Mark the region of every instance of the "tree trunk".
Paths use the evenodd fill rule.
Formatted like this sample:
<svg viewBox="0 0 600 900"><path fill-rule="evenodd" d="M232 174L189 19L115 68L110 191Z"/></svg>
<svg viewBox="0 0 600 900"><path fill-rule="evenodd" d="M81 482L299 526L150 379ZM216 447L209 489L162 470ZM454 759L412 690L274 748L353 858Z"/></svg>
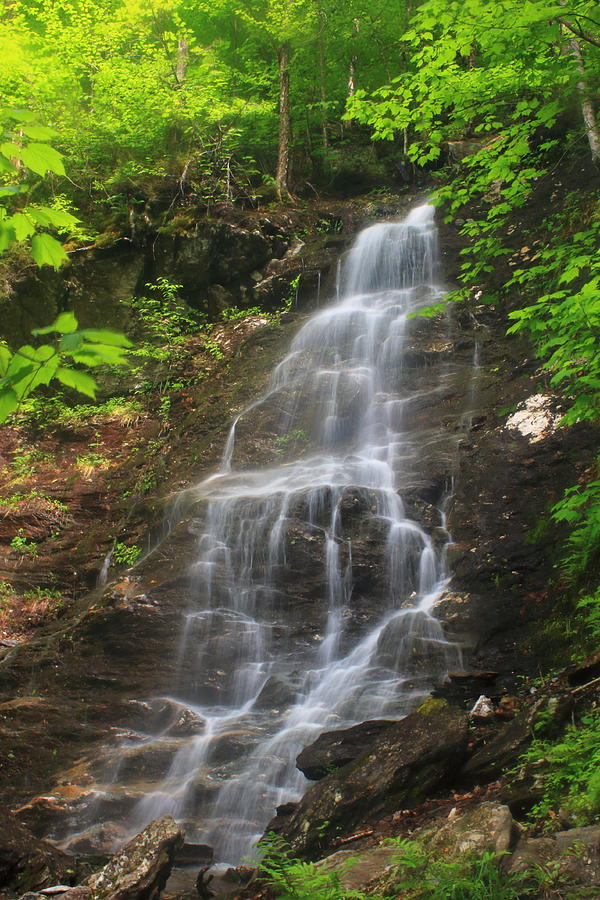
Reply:
<svg viewBox="0 0 600 900"><path fill-rule="evenodd" d="M184 38L179 38L178 45L176 70L175 74L177 84L181 86L185 83L187 69L189 58L189 46L187 40Z"/></svg>
<svg viewBox="0 0 600 900"><path fill-rule="evenodd" d="M349 67L348 84L347 88L349 97L354 96L356 91L356 80L357 64L358 60L356 54L351 54L350 59ZM353 36L359 35L360 30L360 23L359 19L353 19Z"/></svg>
<svg viewBox="0 0 600 900"><path fill-rule="evenodd" d="M579 41L574 37L568 37L568 44L576 65L581 77L577 85L580 96L581 108L593 164L600 167L600 137L595 112L586 78L583 56Z"/></svg>
<svg viewBox="0 0 600 900"><path fill-rule="evenodd" d="M289 89L289 44L284 44L280 47L278 56L279 74L279 137L278 158L276 176L276 186L279 199L289 198L290 157L291 127Z"/></svg>
<svg viewBox="0 0 600 900"><path fill-rule="evenodd" d="M329 147L328 132L327 97L325 76L326 72L325 59L325 48L324 41L325 19L323 11L319 6L319 28L318 43L319 73L321 104L321 116L322 146L325 154Z"/></svg>
<svg viewBox="0 0 600 900"><path fill-rule="evenodd" d="M593 164L600 168L600 140L594 107L592 103L589 88L587 81L583 56L579 40L561 23L560 31L566 38L566 42L580 76L577 86L580 96L581 108ZM566 0L558 0L562 6L566 6Z"/></svg>

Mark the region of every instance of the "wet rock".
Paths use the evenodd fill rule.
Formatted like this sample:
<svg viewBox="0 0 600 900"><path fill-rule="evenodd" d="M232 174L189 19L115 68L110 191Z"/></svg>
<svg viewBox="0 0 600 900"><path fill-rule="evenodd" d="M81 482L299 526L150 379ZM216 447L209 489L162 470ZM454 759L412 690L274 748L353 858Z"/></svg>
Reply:
<svg viewBox="0 0 600 900"><path fill-rule="evenodd" d="M585 685L600 676L600 651L585 660L582 664L569 669L566 674L568 684L574 687Z"/></svg>
<svg viewBox="0 0 600 900"><path fill-rule="evenodd" d="M171 816L164 816L153 821L139 834L117 853L105 867L93 875L82 885L68 892L65 896L69 900L153 900L159 896L166 882L171 870L176 851L183 843L183 832Z"/></svg>
<svg viewBox="0 0 600 900"><path fill-rule="evenodd" d="M215 736L211 743L211 760L217 764L221 764L233 761L238 760L248 754L258 742L258 738L256 733L248 729L238 728Z"/></svg>
<svg viewBox="0 0 600 900"><path fill-rule="evenodd" d="M259 709L276 709L283 708L292 703L297 692L296 687L288 680L275 676L271 676L264 685L254 703L254 708Z"/></svg>
<svg viewBox="0 0 600 900"><path fill-rule="evenodd" d="M447 680L442 684L436 687L433 693L435 697L440 697L453 704L463 706L471 706L481 694L489 693L498 675L497 671L473 670L462 670L448 673Z"/></svg>
<svg viewBox="0 0 600 900"><path fill-rule="evenodd" d="M78 854L109 855L114 852L116 848L122 846L127 839L128 833L124 827L112 822L104 822L92 826L79 834L68 843L69 851Z"/></svg>
<svg viewBox="0 0 600 900"><path fill-rule="evenodd" d="M483 783L493 780L499 776L503 770L514 764L528 744L533 733L532 728L537 724L537 734L549 735L564 722L571 708L572 700L568 694L551 697L544 696L520 712L515 718L508 722L481 747L473 755L462 768L460 774L461 780L470 784Z"/></svg>
<svg viewBox="0 0 600 900"><path fill-rule="evenodd" d="M484 695L480 695L468 714L475 719L484 720L489 720L494 718L494 707L490 699Z"/></svg>
<svg viewBox="0 0 600 900"><path fill-rule="evenodd" d="M60 882L69 881L74 871L74 861L72 857L43 841L39 840L6 809L0 806L0 888L9 889L17 893L36 891Z"/></svg>
<svg viewBox="0 0 600 900"><path fill-rule="evenodd" d="M323 733L310 745L302 750L296 761L297 768L308 778L316 781L323 778L362 756L370 750L374 740L381 736L384 731L397 723L387 720L374 720L365 722L347 729Z"/></svg>
<svg viewBox="0 0 600 900"><path fill-rule="evenodd" d="M397 847L375 847L358 854L353 850L338 851L322 860L318 864L319 870L335 872L339 877L341 886L348 891L362 890L368 883L381 876L397 856L399 852Z"/></svg>
<svg viewBox="0 0 600 900"><path fill-rule="evenodd" d="M283 821L273 820L267 829L281 833L297 855L308 856L333 847L337 839L372 817L381 816L420 802L433 790L447 781L464 757L468 738L467 719L463 713L447 706L444 702L429 700L419 709L391 727L374 740L369 752L320 781L309 790L291 816Z"/></svg>
<svg viewBox="0 0 600 900"><path fill-rule="evenodd" d="M190 866L191 865L210 865L213 861L214 855L214 851L212 847L205 844L194 844L185 842L176 852L174 860L176 865Z"/></svg>
<svg viewBox="0 0 600 900"><path fill-rule="evenodd" d="M600 888L600 826L595 825L556 833L552 837L530 838L523 838L518 844L509 862L508 869L510 873L521 876L527 885L527 870L539 870L540 866L553 873L557 883L568 885L571 890L580 887L589 889ZM580 896L593 896L587 891Z"/></svg>
<svg viewBox="0 0 600 900"><path fill-rule="evenodd" d="M235 305L235 299L234 295L220 284L215 284L208 287L207 292L209 310L213 313L219 313L226 309Z"/></svg>
<svg viewBox="0 0 600 900"><path fill-rule="evenodd" d="M429 848L452 858L467 853L481 855L485 851L501 854L506 853L514 843L519 833L508 806L493 802L484 802L462 814L452 810L446 821L430 832L425 832L423 836Z"/></svg>
<svg viewBox="0 0 600 900"><path fill-rule="evenodd" d="M174 737L187 737L202 733L205 729L205 720L188 706L169 698L157 698L147 701L132 700L128 702L134 714L130 724L134 727L149 734L161 734Z"/></svg>

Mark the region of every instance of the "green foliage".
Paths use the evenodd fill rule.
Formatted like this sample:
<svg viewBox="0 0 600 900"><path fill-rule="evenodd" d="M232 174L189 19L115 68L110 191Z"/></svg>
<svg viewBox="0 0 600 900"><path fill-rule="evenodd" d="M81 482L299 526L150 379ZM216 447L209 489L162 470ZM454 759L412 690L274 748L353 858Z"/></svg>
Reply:
<svg viewBox="0 0 600 900"><path fill-rule="evenodd" d="M89 452L85 454L78 455L75 462L76 468L80 470L85 477L89 477L92 473L110 468L110 461L104 456L97 452Z"/></svg>
<svg viewBox="0 0 600 900"><path fill-rule="evenodd" d="M309 158L305 174L313 167L325 169L332 152L327 143L343 141L340 120L348 87L349 52L364 87L374 87L385 78L387 64L397 56L396 40L406 21L405 4L392 0L350 1L341 5L333 0L289 0L284 4L271 0L164 0L148 5L136 0L35 0L14 0L0 27L0 47L6 66L2 92L13 107L29 105L34 96L37 110L52 111L52 125L60 133L61 148L71 161L74 194L102 197L125 220L141 192L152 193L152 185L177 178L183 193L192 192L207 203L239 196L254 198L274 166L277 137L278 48L284 43L290 47L291 98L295 145L300 159Z"/></svg>
<svg viewBox="0 0 600 900"><path fill-rule="evenodd" d="M577 607L583 618L584 624L589 636L592 648L597 648L600 644L600 586L592 593L587 593L578 599L577 603Z"/></svg>
<svg viewBox="0 0 600 900"><path fill-rule="evenodd" d="M131 342L121 334L105 329L78 329L77 319L71 311L60 314L50 326L33 330L35 336L55 335L53 342L36 346L26 345L13 352L4 344L0 344L0 422L6 421L36 389L56 381L69 388L94 398L97 390L96 380L73 366L79 364L88 367L97 367L105 364L120 365L127 364L126 350L132 346Z"/></svg>
<svg viewBox="0 0 600 900"><path fill-rule="evenodd" d="M552 509L551 514L554 521L567 523L570 527L570 533L567 540L566 549L563 559L563 565L567 573L574 578L586 572L598 559L600 551L600 478L593 478L588 481L568 488L563 497Z"/></svg>
<svg viewBox="0 0 600 900"><path fill-rule="evenodd" d="M393 864L386 872L384 889L386 897L401 897L405 900L516 900L529 896L529 892L521 887L520 880L502 875L498 854L485 852L479 857L472 854L462 854L459 860L443 861L437 853L429 853L421 840L400 838L389 841L398 851ZM270 885L279 900L337 900L341 897L378 900L383 898L370 890L368 894L343 887L341 881L344 871L357 862L358 857L347 860L343 866L334 871L313 863L304 862L291 858L285 842L275 835L268 835L257 846L263 857L260 864L259 877Z"/></svg>
<svg viewBox="0 0 600 900"><path fill-rule="evenodd" d="M67 257L60 242L44 229L53 228L64 235L78 224L78 220L66 210L64 200L47 207L31 201L31 195L38 186L31 175L44 176L48 173L65 175L61 154L48 145L36 141L53 137L57 134L51 129L35 124L35 116L25 111L1 110L0 121L6 139L0 146L0 197L4 198L0 205L0 254L13 244L30 241L29 250L37 266L49 265L58 270ZM124 336L106 329L78 329L77 319L71 311L59 315L51 325L33 330L34 337L57 334L53 344L25 345L13 352L4 342L0 342L0 424L16 412L31 394L55 381L94 399L97 387L95 379L72 365L77 364L92 367L104 364L121 365L126 363L124 349L133 346Z"/></svg>
<svg viewBox="0 0 600 900"><path fill-rule="evenodd" d="M235 306L226 309L221 312L221 318L223 321L230 322L239 321L244 319L249 316L264 316L265 314L263 310L259 307L240 308Z"/></svg>
<svg viewBox="0 0 600 900"><path fill-rule="evenodd" d="M405 839L396 843L400 852L394 874L394 887L408 897L418 900L517 900L521 896L514 884L514 880L503 877L500 870L498 854L486 851L479 857L472 854L463 854L459 860L444 861L436 854L429 854L421 842Z"/></svg>
<svg viewBox="0 0 600 900"><path fill-rule="evenodd" d="M298 445L303 446L308 442L309 436L307 432L303 429L298 428L291 431L280 437L275 440L275 448L278 453L284 453L289 449Z"/></svg>
<svg viewBox="0 0 600 900"><path fill-rule="evenodd" d="M595 820L600 810L600 715L596 709L582 717L580 724L568 726L563 736L558 740L534 738L529 748L521 758L522 763L534 764L536 768L536 778L543 783L543 798L532 808L531 817L545 824L551 824L551 816L556 814L561 806L567 807L579 825Z"/></svg>
<svg viewBox="0 0 600 900"><path fill-rule="evenodd" d="M14 452L11 461L11 466L18 479L23 479L31 476L35 470L36 464L49 462L52 458L51 454L40 449L26 450L21 449Z"/></svg>
<svg viewBox="0 0 600 900"><path fill-rule="evenodd" d="M570 400L570 407L564 419L565 424L596 419L600 413L600 262L597 251L600 240L600 222L594 221L583 230L577 228L574 219L581 217L581 209L572 200L566 207L571 216L560 215L548 222L537 243L536 251L527 268L515 270L509 285L516 285L525 293L535 293L536 301L509 314L515 322L508 332L526 331L534 341L537 351L550 375L550 386L561 390ZM539 294L544 287L551 290Z"/></svg>
<svg viewBox="0 0 600 900"><path fill-rule="evenodd" d="M114 549L113 558L114 563L120 565L133 566L138 560L142 554L142 548L141 548L135 544L127 544L123 542L117 542Z"/></svg>
<svg viewBox="0 0 600 900"><path fill-rule="evenodd" d="M257 848L261 855L259 877L266 882L274 889L278 900L332 900L337 900L341 897L361 897L360 893L342 888L339 871L324 870L314 863L297 860L290 857L288 845L282 839L273 834L269 834L258 843ZM351 860L346 865L351 865Z"/></svg>
<svg viewBox="0 0 600 900"><path fill-rule="evenodd" d="M38 546L36 542L27 540L22 527L12 539L10 543L11 549L18 553L32 557L36 557L38 553Z"/></svg>
<svg viewBox="0 0 600 900"><path fill-rule="evenodd" d="M22 404L22 411L28 422L35 424L43 428L51 424L70 425L78 425L82 423L96 424L100 422L114 420L126 425L134 424L142 415L143 411L141 403L137 400L122 396L115 396L104 402L93 405L89 404L79 404L69 405L58 397L29 399Z"/></svg>
<svg viewBox="0 0 600 900"><path fill-rule="evenodd" d="M29 600L49 600L47 601L59 600L63 597L60 591L49 588L44 588L36 587L35 589L28 591L23 594L24 599Z"/></svg>
<svg viewBox="0 0 600 900"><path fill-rule="evenodd" d="M210 337L205 337L203 343L203 348L213 359L218 360L223 359L224 355L222 350L218 343Z"/></svg>
<svg viewBox="0 0 600 900"><path fill-rule="evenodd" d="M157 344L162 345L175 342L183 336L197 332L206 322L206 317L202 314L189 310L180 299L179 295L182 285L174 283L161 276L156 282L147 284L149 296L136 297L122 301L125 306L131 309L135 317L135 322L142 335L151 341L135 351L138 355L142 355Z"/></svg>
<svg viewBox="0 0 600 900"><path fill-rule="evenodd" d="M49 265L57 270L66 258L66 254L60 242L44 229L51 228L66 234L77 225L78 220L63 207L39 205L31 199L39 184L39 176L43 177L50 173L65 175L61 154L47 143L40 143L38 139L48 140L58 136L54 130L35 123L35 116L23 110L0 109L0 198L0 254L17 242L29 242L31 255L38 266Z"/></svg>

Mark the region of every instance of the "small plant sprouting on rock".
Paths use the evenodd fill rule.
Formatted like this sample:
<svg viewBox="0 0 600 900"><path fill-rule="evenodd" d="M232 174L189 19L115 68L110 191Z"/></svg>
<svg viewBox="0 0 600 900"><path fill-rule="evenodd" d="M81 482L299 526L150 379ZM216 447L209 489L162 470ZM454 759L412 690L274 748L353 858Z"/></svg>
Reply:
<svg viewBox="0 0 600 900"><path fill-rule="evenodd" d="M294 430L280 437L275 440L275 448L277 453L284 453L292 446L299 444L307 444L309 436L304 429L294 429Z"/></svg>
<svg viewBox="0 0 600 900"><path fill-rule="evenodd" d="M77 457L76 462L76 468L80 471L84 478L90 478L93 473L99 471L103 471L109 468L110 464L109 460L101 454L96 452L91 452Z"/></svg>
<svg viewBox="0 0 600 900"><path fill-rule="evenodd" d="M36 542L28 540L24 533L22 527L12 539L10 543L11 549L23 555L27 555L33 558L37 556L38 552L38 546Z"/></svg>
<svg viewBox="0 0 600 900"><path fill-rule="evenodd" d="M129 545L123 542L118 542L115 546L113 557L114 562L119 565L133 566L138 560L142 554L142 550L138 545L134 544Z"/></svg>

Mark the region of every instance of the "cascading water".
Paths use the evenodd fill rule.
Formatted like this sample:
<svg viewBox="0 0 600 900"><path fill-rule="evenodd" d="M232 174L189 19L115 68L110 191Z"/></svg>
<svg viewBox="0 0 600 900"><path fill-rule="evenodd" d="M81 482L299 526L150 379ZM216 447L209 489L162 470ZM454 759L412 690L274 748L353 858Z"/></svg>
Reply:
<svg viewBox="0 0 600 900"><path fill-rule="evenodd" d="M138 801L128 824L135 830L166 811L185 822L189 839L211 843L218 859L234 864L247 854L280 803L300 798L308 783L294 765L298 752L325 730L348 727L366 719L402 717L459 661L459 649L446 640L432 610L447 581L444 555L448 540L441 508L434 536L405 513L402 496L419 482L419 465L432 436L415 426L411 412L427 391L415 389L405 366L410 313L438 299L436 234L430 205L415 209L404 222L373 225L361 234L341 270L337 302L312 316L297 335L286 358L274 370L265 395L240 415L231 429L221 469L189 492L196 504L197 557L193 565L189 605L179 645L178 680L171 697L204 725L202 732L177 742L168 734L150 736L147 742L172 748L174 754L165 778ZM250 469L236 459L239 432L261 429L270 438L276 462ZM305 565L310 603L297 589L298 569ZM365 544L372 549L372 562L365 562Z"/></svg>

